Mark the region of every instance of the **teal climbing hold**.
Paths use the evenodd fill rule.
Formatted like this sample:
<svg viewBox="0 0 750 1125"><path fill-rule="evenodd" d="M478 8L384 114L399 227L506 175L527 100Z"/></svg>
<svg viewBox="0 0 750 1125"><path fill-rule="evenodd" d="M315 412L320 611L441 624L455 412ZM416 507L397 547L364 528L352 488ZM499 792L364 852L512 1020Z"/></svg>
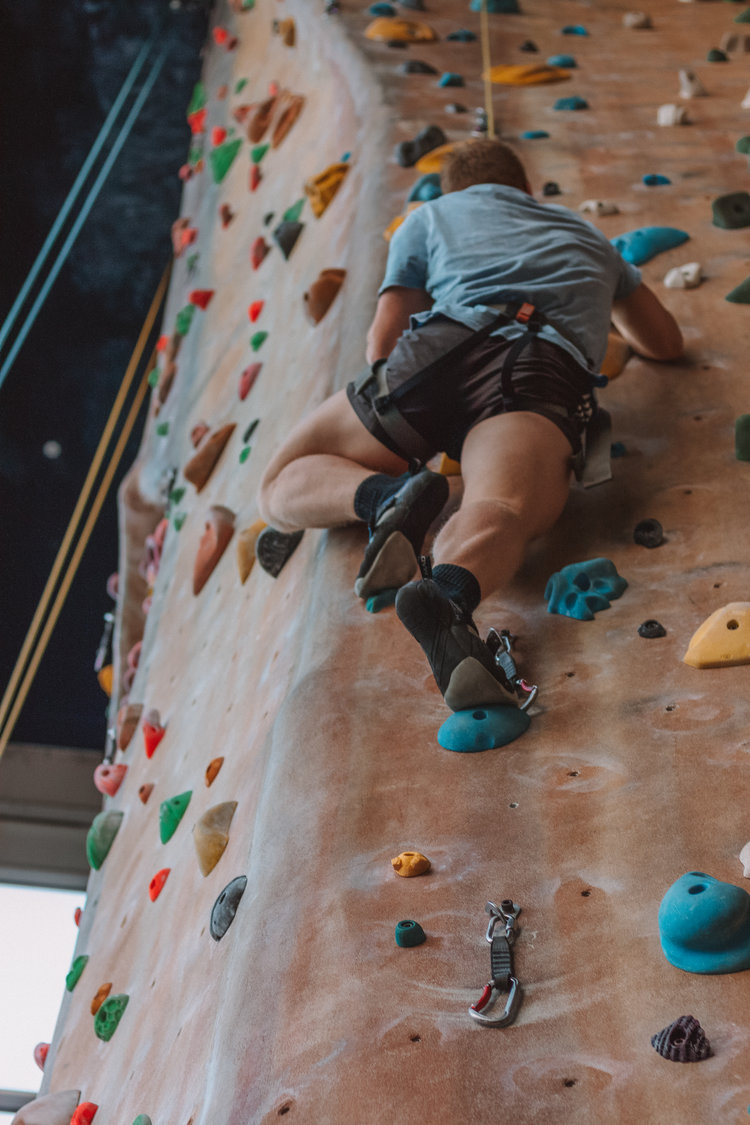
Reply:
<svg viewBox="0 0 750 1125"><path fill-rule="evenodd" d="M486 0L486 9L489 14L512 14L520 12L517 0ZM470 0L470 10L477 12L481 11L483 6L484 0Z"/></svg>
<svg viewBox="0 0 750 1125"><path fill-rule="evenodd" d="M96 815L87 833L86 846L86 853L88 861L91 867L96 870L100 869L110 849L120 827L124 815L122 811L108 810Z"/></svg>
<svg viewBox="0 0 750 1125"><path fill-rule="evenodd" d="M707 52L706 61L711 62L729 62L729 57L723 50L716 48L712 48Z"/></svg>
<svg viewBox="0 0 750 1125"><path fill-rule="evenodd" d="M663 952L669 963L684 971L702 974L716 974L741 971L750 967L750 895L742 888L718 880L700 871L694 871L681 876L666 892L659 907L658 920L660 939Z"/></svg>
<svg viewBox="0 0 750 1125"><path fill-rule="evenodd" d="M196 306L189 304L179 311L175 320L175 331L178 335L183 336L187 335L192 323L195 312Z"/></svg>
<svg viewBox="0 0 750 1125"><path fill-rule="evenodd" d="M637 266L643 264L658 254L674 248L682 244L690 238L689 234L676 228L666 227L643 227L616 237L611 240L612 244L625 260Z"/></svg>
<svg viewBox="0 0 750 1125"><path fill-rule="evenodd" d="M713 225L725 229L740 229L750 225L750 194L742 191L727 194L716 198L712 203Z"/></svg>
<svg viewBox="0 0 750 1125"><path fill-rule="evenodd" d="M566 25L561 30L561 34L567 35L588 36L588 32L584 25Z"/></svg>
<svg viewBox="0 0 750 1125"><path fill-rule="evenodd" d="M737 418L735 424L735 454L737 460L746 461L750 461L750 414L744 414Z"/></svg>
<svg viewBox="0 0 750 1125"><path fill-rule="evenodd" d="M152 1121L149 1115L145 1114L140 1114L133 1120L133 1125L152 1125Z"/></svg>
<svg viewBox="0 0 750 1125"><path fill-rule="evenodd" d="M736 287L724 298L731 303L744 304L750 304L750 277L748 277Z"/></svg>
<svg viewBox="0 0 750 1125"><path fill-rule="evenodd" d="M613 563L605 558L597 558L579 563L570 564L551 576L546 586L544 595L549 613L566 616L579 620L593 620L596 612L609 608L611 601L620 597L629 584L619 575Z"/></svg>
<svg viewBox="0 0 750 1125"><path fill-rule="evenodd" d="M465 753L479 752L504 746L518 738L529 728L530 720L526 712L511 706L486 706L456 712L441 725L436 739L442 748L456 752Z"/></svg>
<svg viewBox="0 0 750 1125"><path fill-rule="evenodd" d="M67 991L72 992L81 976L86 965L89 959L88 955L80 955L74 959L70 969L66 976L66 987Z"/></svg>
<svg viewBox="0 0 750 1125"><path fill-rule="evenodd" d="M268 332L260 330L252 335L250 342L250 344L253 351L258 351L268 337Z"/></svg>
<svg viewBox="0 0 750 1125"><path fill-rule="evenodd" d="M407 919L398 922L395 928L395 937L396 943L399 947L406 948L418 946L426 941L426 935L423 929L419 923L413 920Z"/></svg>
<svg viewBox="0 0 750 1125"><path fill-rule="evenodd" d="M172 838L189 804L193 791L187 791L161 803L159 816L160 822L160 834L161 842L165 844Z"/></svg>
<svg viewBox="0 0 750 1125"><path fill-rule="evenodd" d="M210 153L210 162L215 183L221 183L229 170L241 147L242 143L241 137L233 140L228 140L212 149Z"/></svg>
<svg viewBox="0 0 750 1125"><path fill-rule="evenodd" d="M94 1020L94 1031L99 1040L108 1041L112 1038L118 1026L129 1001L129 997L125 994L117 994L107 998L97 1010Z"/></svg>
<svg viewBox="0 0 750 1125"><path fill-rule="evenodd" d="M412 188L407 198L407 202L419 201L423 202L438 198L442 195L440 177L439 173L426 173L419 178Z"/></svg>
<svg viewBox="0 0 750 1125"><path fill-rule="evenodd" d="M461 28L447 35L446 38L448 41L469 42L474 42L477 38L476 34L470 30Z"/></svg>
<svg viewBox="0 0 750 1125"><path fill-rule="evenodd" d="M196 113L206 106L207 102L207 98L205 86L203 82L200 81L195 84L187 111L188 116L192 114Z"/></svg>
<svg viewBox="0 0 750 1125"><path fill-rule="evenodd" d="M387 588L368 598L365 603L366 611L372 614L376 614L389 607L395 604L396 596L398 592L398 587Z"/></svg>
<svg viewBox="0 0 750 1125"><path fill-rule="evenodd" d="M369 14L376 17L395 17L397 12L394 6L386 2L375 2L368 9Z"/></svg>
<svg viewBox="0 0 750 1125"><path fill-rule="evenodd" d="M544 130L527 130L521 134L521 138L531 140L548 138L550 134Z"/></svg>
<svg viewBox="0 0 750 1125"><path fill-rule="evenodd" d="M271 146L267 143L263 143L255 146L250 150L250 159L253 164L260 164L263 158Z"/></svg>
<svg viewBox="0 0 750 1125"><path fill-rule="evenodd" d="M305 198L301 198L283 213L282 220L286 222L298 222L305 204Z"/></svg>
<svg viewBox="0 0 750 1125"><path fill-rule="evenodd" d="M661 174L653 173L643 175L642 182L647 186L658 186L671 184L671 180L667 177Z"/></svg>
<svg viewBox="0 0 750 1125"><path fill-rule="evenodd" d="M588 109L588 103L583 97L576 95L567 97L562 97L556 100L553 109L560 111L574 111Z"/></svg>
<svg viewBox="0 0 750 1125"><path fill-rule="evenodd" d="M735 151L742 154L750 154L750 135L746 135L740 138L739 138L735 145Z"/></svg>
<svg viewBox="0 0 750 1125"><path fill-rule="evenodd" d="M463 87L465 84L464 78L459 74L451 72L444 72L438 80L438 85L441 87Z"/></svg>
<svg viewBox="0 0 750 1125"><path fill-rule="evenodd" d="M548 57L546 61L548 65L560 68L570 69L577 68L577 63L575 59L572 55L564 54L559 54Z"/></svg>

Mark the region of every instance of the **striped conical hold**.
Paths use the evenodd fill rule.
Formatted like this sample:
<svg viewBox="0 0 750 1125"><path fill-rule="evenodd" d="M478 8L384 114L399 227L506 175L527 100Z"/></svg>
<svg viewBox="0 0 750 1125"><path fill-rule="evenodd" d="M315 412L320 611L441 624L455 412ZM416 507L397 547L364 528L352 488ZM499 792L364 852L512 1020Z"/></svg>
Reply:
<svg viewBox="0 0 750 1125"><path fill-rule="evenodd" d="M672 1061L681 1062L700 1061L712 1055L710 1044L699 1022L690 1014L678 1018L651 1038L652 1045L659 1054Z"/></svg>

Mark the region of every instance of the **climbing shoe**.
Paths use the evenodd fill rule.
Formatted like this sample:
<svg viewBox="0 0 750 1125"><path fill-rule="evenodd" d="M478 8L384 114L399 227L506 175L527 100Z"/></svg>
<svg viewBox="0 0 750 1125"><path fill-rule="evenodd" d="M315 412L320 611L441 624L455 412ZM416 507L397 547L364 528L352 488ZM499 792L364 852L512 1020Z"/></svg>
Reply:
<svg viewBox="0 0 750 1125"><path fill-rule="evenodd" d="M435 679L447 705L455 712L482 706L508 705L526 709L537 692L517 676L505 634L491 630L487 644L481 640L472 618L461 610L457 604L445 596L433 579L423 579L401 587L396 598L396 611L401 621L419 643L428 659Z"/></svg>
<svg viewBox="0 0 750 1125"><path fill-rule="evenodd" d="M356 595L364 600L386 589L402 587L413 575L417 566L417 559L425 534L446 503L449 493L449 486L446 476L423 469L408 478L400 488L378 506L370 528L370 539L354 587Z"/></svg>
<svg viewBox="0 0 750 1125"><path fill-rule="evenodd" d="M268 525L259 535L255 547L256 558L263 569L273 577L278 577L280 572L299 544L303 536L302 530L289 533L285 533Z"/></svg>

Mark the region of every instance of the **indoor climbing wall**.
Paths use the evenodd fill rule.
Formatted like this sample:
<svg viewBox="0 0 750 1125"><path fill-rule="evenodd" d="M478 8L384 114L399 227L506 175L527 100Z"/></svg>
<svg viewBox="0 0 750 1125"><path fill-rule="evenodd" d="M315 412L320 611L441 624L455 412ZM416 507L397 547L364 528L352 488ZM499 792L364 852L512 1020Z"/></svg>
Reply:
<svg viewBox="0 0 750 1125"><path fill-rule="evenodd" d="M247 1125L288 1115L305 1123L429 1121L676 1121L745 1118L749 1101L750 924L739 853L750 834L744 787L749 738L748 650L747 418L746 364L750 210L747 18L742 4L653 0L646 14L600 0L487 0L494 128L525 160L536 195L586 213L632 259L684 329L686 358L668 365L640 361L614 340L601 401L614 416L612 480L588 491L575 486L561 524L532 553L512 588L482 605L479 624L512 630L522 671L540 685L527 733L502 749L452 754L435 737L448 712L417 649L390 609L370 614L351 591L366 537L364 528L308 533L275 578L254 562L259 477L273 449L305 412L358 373L387 245L382 231L437 189L441 145L470 137L485 105L479 11L468 0L365 6L301 0L240 0L216 6L202 80L188 109L192 135L163 331L152 374L152 408L138 462L123 490L115 700L119 750L98 776L106 797L89 839L90 893L39 1100L17 1116L28 1124L93 1120L102 1125ZM490 974L485 902L519 904L513 963L524 994L513 1025L487 1029L468 1017ZM686 953L673 923L683 892L715 903ZM665 959L660 942L659 907L663 926L690 972ZM692 1024L650 1040L682 1015L699 1021L713 1054ZM699 1063L673 1062L687 1036ZM694 632L716 611L718 617L683 660Z"/></svg>

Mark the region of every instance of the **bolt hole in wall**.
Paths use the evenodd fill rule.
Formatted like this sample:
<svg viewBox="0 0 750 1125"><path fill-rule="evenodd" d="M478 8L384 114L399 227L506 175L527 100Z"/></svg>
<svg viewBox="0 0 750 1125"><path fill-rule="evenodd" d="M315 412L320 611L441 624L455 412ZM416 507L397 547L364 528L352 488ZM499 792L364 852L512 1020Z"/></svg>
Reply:
<svg viewBox="0 0 750 1125"><path fill-rule="evenodd" d="M592 893L591 889L586 889L581 892L581 896L584 897L590 897Z"/></svg>
<svg viewBox="0 0 750 1125"><path fill-rule="evenodd" d="M421 1041L421 1036L417 1034L410 1036L410 1041L414 1043L422 1042Z"/></svg>
<svg viewBox="0 0 750 1125"><path fill-rule="evenodd" d="M563 1084L566 1088L570 1088L576 1085L576 1080L571 1078L567 1078L563 1080Z"/></svg>

